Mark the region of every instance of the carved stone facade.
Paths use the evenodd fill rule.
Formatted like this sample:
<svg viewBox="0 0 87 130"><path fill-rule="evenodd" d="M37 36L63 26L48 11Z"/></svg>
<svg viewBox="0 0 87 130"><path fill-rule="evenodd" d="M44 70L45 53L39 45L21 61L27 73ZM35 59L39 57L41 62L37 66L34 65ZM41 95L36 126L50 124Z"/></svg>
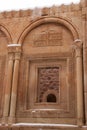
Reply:
<svg viewBox="0 0 87 130"><path fill-rule="evenodd" d="M62 129L67 128L67 130L74 129L83 130L87 129L87 57L87 9L87 4L86 0L81 0L79 4L75 4L56 6L41 9L37 8L33 10L4 12L0 13L0 117L1 129L7 129L12 130L16 129L20 130L24 129L26 130L30 128L31 130L40 129L57 129L61 128ZM20 126L21 124L17 127L15 123L28 123L28 126ZM64 128L60 124L67 124L71 126L68 128L64 126ZM29 124L31 123L43 123L41 124L34 124Z"/></svg>

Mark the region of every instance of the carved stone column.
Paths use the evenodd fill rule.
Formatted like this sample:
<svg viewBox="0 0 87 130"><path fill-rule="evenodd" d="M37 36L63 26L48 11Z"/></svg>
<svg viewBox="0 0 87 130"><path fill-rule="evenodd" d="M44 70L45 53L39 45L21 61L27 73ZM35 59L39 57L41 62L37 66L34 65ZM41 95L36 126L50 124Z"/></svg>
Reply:
<svg viewBox="0 0 87 130"><path fill-rule="evenodd" d="M83 69L84 73L84 97L85 111L84 109L85 113L84 116L85 114L85 122L87 126L87 104L86 106L87 102L87 10L86 12L87 9L86 8L82 8L82 23L83 27L82 25L83 33L82 31L83 43L84 43L83 46L83 63L84 71ZM86 0L86 2L87 2L87 1Z"/></svg>
<svg viewBox="0 0 87 130"><path fill-rule="evenodd" d="M84 108L83 104L84 106L83 101L83 81L82 66L82 43L79 39L77 40L76 40L74 44L76 55L76 75L77 89L77 123L79 126L83 125L84 121Z"/></svg>
<svg viewBox="0 0 87 130"><path fill-rule="evenodd" d="M3 115L3 119L2 123L7 123L7 117L9 116L9 112L10 108L9 109L10 103L11 90L12 82L12 78L13 70L13 66L14 54L10 52L9 51L8 58L8 65L7 76L7 80L5 93L5 97L4 106Z"/></svg>
<svg viewBox="0 0 87 130"><path fill-rule="evenodd" d="M8 65L7 76L7 80L5 94L4 106L3 115L2 124L4 124L8 123L8 119L10 111L10 104L12 101L11 96L12 98L13 90L13 86L14 82L13 84L14 81L16 86L17 86L17 82L14 77L18 76L17 77L19 76L15 75L15 73L18 73L18 67L15 66L19 66L19 55L21 52L21 45L19 44L9 44L7 48L8 48ZM15 63L14 61L15 59Z"/></svg>
<svg viewBox="0 0 87 130"><path fill-rule="evenodd" d="M11 123L15 122L15 116L16 106L17 92L18 79L19 65L20 58L21 54L21 52L15 52L15 58L14 67L13 76L12 87L11 100L10 112L9 119L9 123Z"/></svg>

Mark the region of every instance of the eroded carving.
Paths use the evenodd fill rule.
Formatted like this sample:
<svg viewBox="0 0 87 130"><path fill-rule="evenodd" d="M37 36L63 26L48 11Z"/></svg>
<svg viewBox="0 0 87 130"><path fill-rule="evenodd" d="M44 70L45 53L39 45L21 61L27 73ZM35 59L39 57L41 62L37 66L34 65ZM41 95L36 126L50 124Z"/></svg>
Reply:
<svg viewBox="0 0 87 130"><path fill-rule="evenodd" d="M47 31L43 31L37 34L35 34L34 39L34 43L33 41L34 46L49 46L58 45L58 46L62 45L62 31L59 32L54 30L49 30Z"/></svg>
<svg viewBox="0 0 87 130"><path fill-rule="evenodd" d="M9 44L7 48L8 50L8 52L12 53L10 52L14 53L12 52L18 52L16 53L21 52L21 45L19 44Z"/></svg>
<svg viewBox="0 0 87 130"><path fill-rule="evenodd" d="M49 90L54 90L52 91L56 90L54 91L59 92L59 67L46 67L44 68L39 68L38 72L39 76L38 83L38 102L43 102L43 95Z"/></svg>

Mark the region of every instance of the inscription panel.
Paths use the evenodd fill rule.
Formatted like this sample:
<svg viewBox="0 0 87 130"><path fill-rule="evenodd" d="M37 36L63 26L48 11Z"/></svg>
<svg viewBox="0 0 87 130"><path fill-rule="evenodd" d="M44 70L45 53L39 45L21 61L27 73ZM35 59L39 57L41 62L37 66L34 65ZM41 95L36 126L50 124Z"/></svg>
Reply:
<svg viewBox="0 0 87 130"><path fill-rule="evenodd" d="M33 30L30 32L29 33L24 40L24 43L26 43L34 47L38 47L51 46L61 46L63 43L63 29L61 25L57 25L52 23L48 24L44 24L39 27L37 27Z"/></svg>
<svg viewBox="0 0 87 130"><path fill-rule="evenodd" d="M59 31L61 32L54 30L50 30L50 29L47 31L41 32L37 34L34 35L33 41L33 45L38 47L41 46L49 46L58 45L58 46L62 45L62 30Z"/></svg>

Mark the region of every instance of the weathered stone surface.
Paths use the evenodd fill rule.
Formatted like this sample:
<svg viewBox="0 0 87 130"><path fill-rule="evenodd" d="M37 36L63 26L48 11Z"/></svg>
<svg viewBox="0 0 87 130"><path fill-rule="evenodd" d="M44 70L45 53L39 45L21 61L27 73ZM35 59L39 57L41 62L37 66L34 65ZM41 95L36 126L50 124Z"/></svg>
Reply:
<svg viewBox="0 0 87 130"><path fill-rule="evenodd" d="M36 8L33 10L25 10L5 12L0 13L0 123L5 124L22 123L20 122L29 123L37 123L74 124L80 126L87 126L87 48L87 11L87 4L86 0L81 0L80 3L67 5L55 6L48 8ZM38 127L28 126L0 126L0 129L15 130L28 130L26 129L35 130L40 129L48 130L53 129L53 127L47 127L43 126L43 128L39 126ZM74 129L73 127L69 128L60 128L55 126L54 129L62 129L67 130ZM87 129L86 127L76 127L75 130L83 130Z"/></svg>

